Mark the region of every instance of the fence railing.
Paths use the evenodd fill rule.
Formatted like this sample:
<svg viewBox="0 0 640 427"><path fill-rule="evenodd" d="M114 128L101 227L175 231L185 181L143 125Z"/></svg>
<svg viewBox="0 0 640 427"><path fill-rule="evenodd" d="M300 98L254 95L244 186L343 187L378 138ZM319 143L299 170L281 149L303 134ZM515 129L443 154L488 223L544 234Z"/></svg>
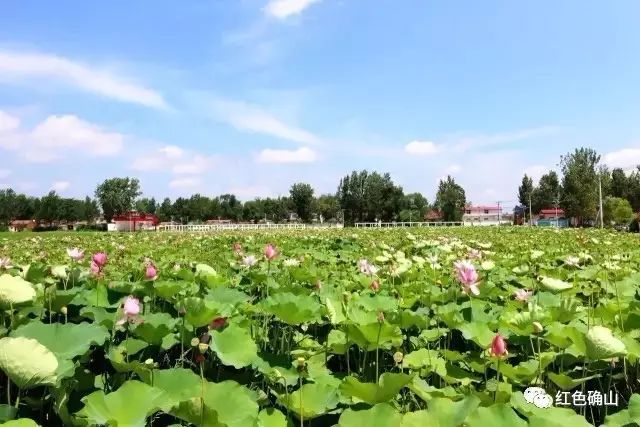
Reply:
<svg viewBox="0 0 640 427"><path fill-rule="evenodd" d="M462 226L464 222L452 221L440 221L438 222L369 222L355 223L355 228L379 228L422 227L439 227L458 226Z"/></svg>
<svg viewBox="0 0 640 427"><path fill-rule="evenodd" d="M156 228L157 231L195 232L205 232L231 230L250 230L273 229L322 229L343 228L343 224L315 224L293 223L286 223L282 224L191 224L183 225L179 224L167 225L161 225Z"/></svg>

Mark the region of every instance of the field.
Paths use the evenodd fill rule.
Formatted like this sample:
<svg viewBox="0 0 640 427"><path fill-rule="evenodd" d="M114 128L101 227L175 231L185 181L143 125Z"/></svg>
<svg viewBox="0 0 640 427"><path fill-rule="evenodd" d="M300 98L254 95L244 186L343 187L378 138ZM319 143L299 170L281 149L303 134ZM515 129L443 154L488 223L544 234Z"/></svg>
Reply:
<svg viewBox="0 0 640 427"><path fill-rule="evenodd" d="M638 235L596 230L505 228L476 228L296 231L223 234L28 234L0 237L0 310L0 420L11 426L176 425L244 427L327 426L353 427L416 426L628 426L640 420L639 370L640 344L640 250Z"/></svg>

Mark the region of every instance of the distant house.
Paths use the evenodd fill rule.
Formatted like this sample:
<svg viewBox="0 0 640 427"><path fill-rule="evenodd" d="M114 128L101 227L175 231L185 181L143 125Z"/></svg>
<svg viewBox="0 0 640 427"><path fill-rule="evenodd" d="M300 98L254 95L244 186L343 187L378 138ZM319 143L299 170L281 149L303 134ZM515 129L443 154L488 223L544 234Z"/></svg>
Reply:
<svg viewBox="0 0 640 427"><path fill-rule="evenodd" d="M24 230L31 231L38 225L36 221L32 219L27 220L14 220L10 222L9 227L9 231L13 232L26 231Z"/></svg>
<svg viewBox="0 0 640 427"><path fill-rule="evenodd" d="M432 209L425 213L424 218L425 221L429 222L433 222L442 221L443 219L443 215L441 211L436 209Z"/></svg>
<svg viewBox="0 0 640 427"><path fill-rule="evenodd" d="M146 214L135 211L131 211L124 214L114 217L111 224L109 224L108 231L133 231L154 229L159 223L158 218L152 214Z"/></svg>
<svg viewBox="0 0 640 427"><path fill-rule="evenodd" d="M498 205L489 206L483 205L474 206L469 204L465 208L462 220L465 225L484 226L506 224L511 224L513 217L510 215L504 215L502 212L502 208Z"/></svg>
<svg viewBox="0 0 640 427"><path fill-rule="evenodd" d="M536 226L551 226L555 227L564 228L569 226L569 220L565 216L565 211L560 208L545 208L540 210L537 217Z"/></svg>

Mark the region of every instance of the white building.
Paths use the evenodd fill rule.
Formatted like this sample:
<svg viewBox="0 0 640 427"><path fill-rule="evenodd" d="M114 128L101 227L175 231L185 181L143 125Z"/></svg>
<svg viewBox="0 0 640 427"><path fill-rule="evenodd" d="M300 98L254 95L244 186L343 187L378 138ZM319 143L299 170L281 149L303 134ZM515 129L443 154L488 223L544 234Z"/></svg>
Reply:
<svg viewBox="0 0 640 427"><path fill-rule="evenodd" d="M462 219L465 226L485 226L505 224L512 224L512 218L503 214L502 211L502 207L498 206L478 206L467 205Z"/></svg>

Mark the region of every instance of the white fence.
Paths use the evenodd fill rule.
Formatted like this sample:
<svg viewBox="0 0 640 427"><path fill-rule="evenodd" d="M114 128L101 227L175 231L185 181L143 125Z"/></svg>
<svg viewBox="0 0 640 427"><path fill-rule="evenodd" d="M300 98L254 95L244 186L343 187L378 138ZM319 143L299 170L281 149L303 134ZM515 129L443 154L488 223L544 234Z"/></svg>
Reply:
<svg viewBox="0 0 640 427"><path fill-rule="evenodd" d="M195 232L205 232L231 230L251 230L274 229L324 229L343 228L343 224L314 224L292 223L286 223L282 224L200 224L178 225L162 225L157 227L157 231Z"/></svg>
<svg viewBox="0 0 640 427"><path fill-rule="evenodd" d="M462 226L464 222L444 221L438 222L375 222L355 223L355 228L385 228L408 227L431 227Z"/></svg>

